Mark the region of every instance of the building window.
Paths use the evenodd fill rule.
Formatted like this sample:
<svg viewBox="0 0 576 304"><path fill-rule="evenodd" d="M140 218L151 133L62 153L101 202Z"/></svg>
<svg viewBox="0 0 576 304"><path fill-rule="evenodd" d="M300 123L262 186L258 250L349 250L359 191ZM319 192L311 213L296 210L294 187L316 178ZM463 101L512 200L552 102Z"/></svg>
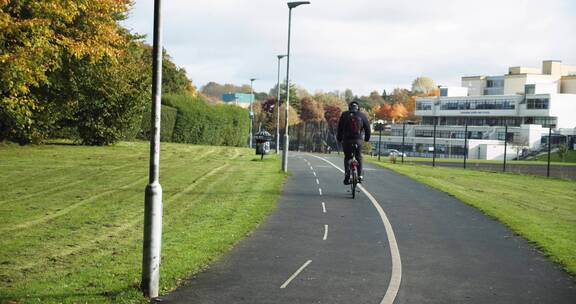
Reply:
<svg viewBox="0 0 576 304"><path fill-rule="evenodd" d="M415 137L433 137L433 130L415 130Z"/></svg>
<svg viewBox="0 0 576 304"><path fill-rule="evenodd" d="M484 100L458 100L442 101L441 106L441 110L476 110L480 109L485 110L511 110L515 109L515 103L513 100L505 99L486 99Z"/></svg>
<svg viewBox="0 0 576 304"><path fill-rule="evenodd" d="M525 87L525 94L527 95L531 95L535 94L535 84L526 84Z"/></svg>
<svg viewBox="0 0 576 304"><path fill-rule="evenodd" d="M527 124L533 124L542 125L542 127L549 128L555 128L557 124L557 118L555 117L525 117L524 119L524 123Z"/></svg>
<svg viewBox="0 0 576 304"><path fill-rule="evenodd" d="M532 99L527 99L527 109L549 109L549 99L547 98L530 98Z"/></svg>
<svg viewBox="0 0 576 304"><path fill-rule="evenodd" d="M418 101L416 104L416 110L424 111L427 110L432 110L432 103L428 101Z"/></svg>

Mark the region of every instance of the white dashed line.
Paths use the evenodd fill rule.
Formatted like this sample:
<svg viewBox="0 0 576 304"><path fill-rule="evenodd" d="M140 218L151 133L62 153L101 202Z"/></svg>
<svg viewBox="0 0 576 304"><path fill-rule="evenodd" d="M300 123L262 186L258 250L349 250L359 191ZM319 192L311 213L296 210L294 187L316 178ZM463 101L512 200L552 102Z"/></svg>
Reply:
<svg viewBox="0 0 576 304"><path fill-rule="evenodd" d="M324 202L322 202L322 205L323 213L326 213L326 207Z"/></svg>
<svg viewBox="0 0 576 304"><path fill-rule="evenodd" d="M317 176L315 171L313 171L314 176L316 177Z"/></svg>
<svg viewBox="0 0 576 304"><path fill-rule="evenodd" d="M395 235L390 222L386 214L380 205L376 200L362 185L358 185L360 190L367 196L377 210L380 216L385 229L389 244L392 262L392 271L390 281L384 297L380 303L381 304L393 304L394 301L399 290L402 276L402 268L400 255ZM338 166L326 159L318 156L311 155L328 163L343 173L345 172L338 167Z"/></svg>
<svg viewBox="0 0 576 304"><path fill-rule="evenodd" d="M316 182L319 186L319 181L320 180L316 179Z"/></svg>
<svg viewBox="0 0 576 304"><path fill-rule="evenodd" d="M324 225L325 230L324 233L323 240L326 240L328 235L328 225Z"/></svg>
<svg viewBox="0 0 576 304"><path fill-rule="evenodd" d="M319 194L322 195L322 190L323 189L319 188Z"/></svg>
<svg viewBox="0 0 576 304"><path fill-rule="evenodd" d="M313 261L311 260L309 260L306 262L285 282L279 287L282 289L286 288L287 285L301 272Z"/></svg>

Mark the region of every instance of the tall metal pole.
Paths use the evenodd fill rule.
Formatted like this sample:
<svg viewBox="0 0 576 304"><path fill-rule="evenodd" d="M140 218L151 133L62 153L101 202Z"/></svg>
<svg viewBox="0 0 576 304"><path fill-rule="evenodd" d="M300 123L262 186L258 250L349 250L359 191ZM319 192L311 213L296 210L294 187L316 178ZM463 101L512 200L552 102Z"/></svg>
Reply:
<svg viewBox="0 0 576 304"><path fill-rule="evenodd" d="M277 85L277 111L276 132L276 154L279 154L280 136L280 117L281 97L280 90L281 92L280 83L280 60L286 55L278 55L277 58L278 58Z"/></svg>
<svg viewBox="0 0 576 304"><path fill-rule="evenodd" d="M402 145L401 158L401 162L404 163L405 144L405 129L406 123L404 120L403 124Z"/></svg>
<svg viewBox="0 0 576 304"><path fill-rule="evenodd" d="M296 7L303 4L308 4L311 2L305 1L299 1L295 2L291 2L287 3L289 10L288 35L287 51L286 55L287 59L286 78L286 98L285 121L285 137L283 154L282 169L284 172L288 172L288 160L289 138L289 129L288 131L289 123L289 118L290 84L289 74L290 60L290 49L291 27L291 14L292 8Z"/></svg>
<svg viewBox="0 0 576 304"><path fill-rule="evenodd" d="M290 89L289 74L290 52L290 45L291 23L291 12L292 8L289 8L289 12L288 35L287 57L286 80L286 99L285 118L284 147L282 159L282 170L287 173L288 159L289 137L288 126L289 128L288 118L289 120L289 107Z"/></svg>
<svg viewBox="0 0 576 304"><path fill-rule="evenodd" d="M433 135L433 160L432 164L434 168L435 167L436 153L436 128L437 130L436 122L436 118L434 122Z"/></svg>
<svg viewBox="0 0 576 304"><path fill-rule="evenodd" d="M149 183L146 187L145 194L144 229L142 271L142 276L141 289L146 297L153 298L158 297L159 291L159 281L161 253L162 221L162 188L159 182L160 142L161 93L162 75L162 63L161 0L154 0L154 26L153 49L153 65L152 108L151 115L152 129L150 143Z"/></svg>
<svg viewBox="0 0 576 304"><path fill-rule="evenodd" d="M468 122L466 119L465 125L465 129L464 146L464 160L463 165L464 169L466 169L466 165L468 153L468 144L467 140L468 136Z"/></svg>
<svg viewBox="0 0 576 304"><path fill-rule="evenodd" d="M383 128L382 124L379 124L379 133L378 150L378 161L380 161L381 155L381 140L382 128Z"/></svg>
<svg viewBox="0 0 576 304"><path fill-rule="evenodd" d="M254 98L253 85L254 80L257 80L254 78L252 78L250 79L251 85L250 84L251 88L250 113L250 125L249 144L249 148L252 148L253 134L253 122L254 118L253 105Z"/></svg>
<svg viewBox="0 0 576 304"><path fill-rule="evenodd" d="M507 171L506 170L507 152L507 141L508 127L509 126L505 125L505 132L504 139L505 143L504 148L504 155L503 168L503 172Z"/></svg>
<svg viewBox="0 0 576 304"><path fill-rule="evenodd" d="M552 129L550 126L549 130L548 145L548 149L547 166L547 177L550 177L550 166L551 158L551 154L552 136L551 138L552 133Z"/></svg>

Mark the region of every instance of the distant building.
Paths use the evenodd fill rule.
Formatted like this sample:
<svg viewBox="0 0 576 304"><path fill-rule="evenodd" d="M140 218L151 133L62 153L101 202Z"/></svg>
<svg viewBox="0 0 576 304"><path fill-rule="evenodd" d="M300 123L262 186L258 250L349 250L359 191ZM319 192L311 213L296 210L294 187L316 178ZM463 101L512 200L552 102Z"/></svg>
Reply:
<svg viewBox="0 0 576 304"><path fill-rule="evenodd" d="M249 108L250 104L250 103L254 101L254 96L253 94L241 93L225 93L227 94L223 94L222 99L225 104L237 105L243 108Z"/></svg>
<svg viewBox="0 0 576 304"><path fill-rule="evenodd" d="M566 65L558 61L549 60L543 62L542 69L519 67L510 67L507 75L493 76L462 76L462 87L440 87L440 96L416 98L415 114L422 118L422 125L406 125L404 150L410 154L423 156L432 150L433 130L436 124L437 152L441 157L464 157L464 125L468 124L468 157L475 159L502 159L504 155L504 128L508 126L508 148L517 150L507 152L507 157L511 158L516 157L519 147L526 152L541 149L541 143L548 143L548 128L554 128L552 143L564 142L572 148L576 142L576 65ZM392 125L392 136L388 137L384 149L397 149L401 148L402 132L402 125Z"/></svg>

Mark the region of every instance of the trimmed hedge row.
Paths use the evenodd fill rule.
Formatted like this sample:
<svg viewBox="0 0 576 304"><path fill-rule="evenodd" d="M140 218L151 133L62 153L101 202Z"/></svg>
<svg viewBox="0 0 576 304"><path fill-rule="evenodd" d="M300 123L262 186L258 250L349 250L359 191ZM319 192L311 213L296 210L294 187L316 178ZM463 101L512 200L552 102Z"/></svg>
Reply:
<svg viewBox="0 0 576 304"><path fill-rule="evenodd" d="M249 132L250 121L248 111L238 107L226 105L208 105L202 98L178 95L167 95L162 98L163 104L177 109L177 113L172 138L172 142L213 145L238 146L245 146Z"/></svg>
<svg viewBox="0 0 576 304"><path fill-rule="evenodd" d="M161 116L160 139L162 141L172 141L173 133L176 121L178 109L165 105L161 105ZM143 139L150 139L151 120L151 116L150 111L146 111L143 115L142 121L138 138Z"/></svg>

